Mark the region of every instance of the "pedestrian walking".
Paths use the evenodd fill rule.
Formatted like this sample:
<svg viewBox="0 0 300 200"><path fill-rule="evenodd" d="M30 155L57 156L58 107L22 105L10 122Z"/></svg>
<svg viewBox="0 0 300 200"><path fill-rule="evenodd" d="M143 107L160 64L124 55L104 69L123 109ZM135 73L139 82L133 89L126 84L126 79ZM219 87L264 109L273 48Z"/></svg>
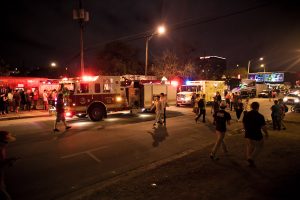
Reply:
<svg viewBox="0 0 300 200"><path fill-rule="evenodd" d="M206 107L205 94L203 94L201 99L200 99L198 103L199 111L199 112L195 119L195 120L197 124L198 119L203 115L203 123L205 123L206 109Z"/></svg>
<svg viewBox="0 0 300 200"><path fill-rule="evenodd" d="M216 131L217 139L215 144L210 154L210 158L214 160L217 160L216 154L220 146L222 146L223 152L226 153L228 152L224 139L226 131L226 124L229 125L230 125L231 115L226 111L225 110L226 106L226 102L222 101L220 104L220 110L216 111L214 115L216 127Z"/></svg>
<svg viewBox="0 0 300 200"><path fill-rule="evenodd" d="M61 121L62 121L64 125L66 130L70 129L71 127L66 124L65 114L64 105L63 95L61 92L58 96L57 100L56 109L56 119L54 124L54 128L53 130L54 132L58 132L60 130L57 127L57 123Z"/></svg>
<svg viewBox="0 0 300 200"><path fill-rule="evenodd" d="M216 94L216 96L215 96L218 103L220 104L220 103L222 99L221 94L220 96L220 92L217 91Z"/></svg>
<svg viewBox="0 0 300 200"><path fill-rule="evenodd" d="M228 91L225 97L225 99L227 107L228 109L230 106L231 95Z"/></svg>
<svg viewBox="0 0 300 200"><path fill-rule="evenodd" d="M243 104L242 99L238 99L236 105L235 111L236 113L237 121L240 121L240 118L242 113L244 109L244 105Z"/></svg>
<svg viewBox="0 0 300 200"><path fill-rule="evenodd" d="M200 98L200 94L196 94L196 97L193 109L193 111L196 115L197 116L199 112L198 101L199 103Z"/></svg>
<svg viewBox="0 0 300 200"><path fill-rule="evenodd" d="M274 105L270 106L272 107L270 108L272 112L271 113L272 120L273 126L273 130L281 130L281 123L282 111L280 105L278 104L278 100L274 100Z"/></svg>
<svg viewBox="0 0 300 200"><path fill-rule="evenodd" d="M232 111L234 107L235 99L236 98L234 93L231 94L230 103L230 111Z"/></svg>
<svg viewBox="0 0 300 200"><path fill-rule="evenodd" d="M250 110L251 112L250 103L250 99L248 96L245 101L243 113L244 117Z"/></svg>
<svg viewBox="0 0 300 200"><path fill-rule="evenodd" d="M4 170L8 167L12 166L13 164L18 158L14 157L7 158L6 152L7 150L7 145L10 141L11 142L15 141L15 137L12 136L9 132L5 131L0 131L0 199L3 200L11 200L11 198L8 192L7 193L4 177Z"/></svg>
<svg viewBox="0 0 300 200"><path fill-rule="evenodd" d="M215 124L215 117L214 117L216 112L218 112L220 109L220 104L217 99L218 98L214 97L214 101L213 101L211 110L211 114L213 114L213 119L214 119L213 124Z"/></svg>
<svg viewBox="0 0 300 200"><path fill-rule="evenodd" d="M258 102L254 102L250 105L252 110L247 113L247 115L245 115L243 119L243 123L245 131L245 137L247 141L246 148L246 158L248 162L250 167L255 167L255 160L263 148L264 142L262 131L262 129L265 134L265 137L268 138L268 133L264 116L263 115L259 113L259 104Z"/></svg>
<svg viewBox="0 0 300 200"><path fill-rule="evenodd" d="M286 130L286 126L283 120L284 120L285 116L285 113L288 112L288 108L286 104L284 103L282 98L280 98L279 100L278 98L278 103L281 109L281 119L280 119L282 130Z"/></svg>
<svg viewBox="0 0 300 200"><path fill-rule="evenodd" d="M161 121L162 105L160 101L160 97L158 96L159 97L155 97L155 100L153 105L151 109L151 110L155 109L155 115L156 113L155 121L153 125L153 128L156 128L157 124L162 123Z"/></svg>
<svg viewBox="0 0 300 200"><path fill-rule="evenodd" d="M161 117L162 117L163 124L166 125L166 107L168 106L167 102L166 97L163 92L162 94L161 92L160 96L160 100L162 109Z"/></svg>

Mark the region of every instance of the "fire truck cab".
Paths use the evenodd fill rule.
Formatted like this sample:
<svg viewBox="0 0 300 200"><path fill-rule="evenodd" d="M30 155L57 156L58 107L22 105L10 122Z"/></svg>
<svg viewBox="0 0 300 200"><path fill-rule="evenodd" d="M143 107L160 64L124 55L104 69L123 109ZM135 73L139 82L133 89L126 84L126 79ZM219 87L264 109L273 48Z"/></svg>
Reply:
<svg viewBox="0 0 300 200"><path fill-rule="evenodd" d="M66 113L69 113L69 115L74 116L75 115L79 117L88 115L92 121L99 121L106 117L108 111L114 111L123 110L127 108L128 104L126 100L124 88L121 87L120 80L120 76L84 76L79 78L73 78L69 79L65 78L60 82L60 89L63 93L65 98L66 109Z"/></svg>

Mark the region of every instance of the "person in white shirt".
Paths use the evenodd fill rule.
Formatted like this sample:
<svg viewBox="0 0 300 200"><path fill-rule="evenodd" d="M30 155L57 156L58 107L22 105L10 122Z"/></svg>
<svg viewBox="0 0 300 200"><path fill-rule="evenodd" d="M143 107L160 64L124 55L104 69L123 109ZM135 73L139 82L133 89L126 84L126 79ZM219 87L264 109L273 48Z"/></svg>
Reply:
<svg viewBox="0 0 300 200"><path fill-rule="evenodd" d="M155 108L156 118L155 116L155 121L153 125L153 128L156 128L156 125L159 123L161 123L161 117L162 109L162 105L160 101L160 97L155 97L154 105L152 106L151 110Z"/></svg>

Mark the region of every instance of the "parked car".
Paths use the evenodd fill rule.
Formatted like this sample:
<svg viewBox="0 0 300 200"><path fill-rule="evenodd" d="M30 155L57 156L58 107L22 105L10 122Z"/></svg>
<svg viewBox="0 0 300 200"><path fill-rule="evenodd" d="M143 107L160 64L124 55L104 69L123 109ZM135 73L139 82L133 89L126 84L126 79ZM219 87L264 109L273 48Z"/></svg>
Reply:
<svg viewBox="0 0 300 200"><path fill-rule="evenodd" d="M270 94L270 91L268 90L262 90L259 94L258 92L258 97L261 98L268 98Z"/></svg>
<svg viewBox="0 0 300 200"><path fill-rule="evenodd" d="M294 94L289 94L287 95L283 98L283 102L289 105L294 105L299 103L300 101L300 97L298 95Z"/></svg>
<svg viewBox="0 0 300 200"><path fill-rule="evenodd" d="M296 104L291 107L291 111L296 112L300 112L300 103L299 103L297 104Z"/></svg>
<svg viewBox="0 0 300 200"><path fill-rule="evenodd" d="M244 90L242 91L240 91L240 95L238 95L242 98L250 98L251 96L251 92Z"/></svg>

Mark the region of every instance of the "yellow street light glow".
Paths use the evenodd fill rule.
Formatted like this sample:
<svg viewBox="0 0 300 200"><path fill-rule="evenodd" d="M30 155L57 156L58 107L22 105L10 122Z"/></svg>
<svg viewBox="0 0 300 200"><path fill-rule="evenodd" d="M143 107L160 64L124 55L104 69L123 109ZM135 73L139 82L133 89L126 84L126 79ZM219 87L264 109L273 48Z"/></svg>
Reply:
<svg viewBox="0 0 300 200"><path fill-rule="evenodd" d="M56 67L58 65L54 62L51 62L50 66L51 64L51 67Z"/></svg>
<svg viewBox="0 0 300 200"><path fill-rule="evenodd" d="M159 26L157 30L158 34L164 34L166 31L165 27L163 26Z"/></svg>
<svg viewBox="0 0 300 200"><path fill-rule="evenodd" d="M260 67L264 67L266 65L262 64L261 63Z"/></svg>

